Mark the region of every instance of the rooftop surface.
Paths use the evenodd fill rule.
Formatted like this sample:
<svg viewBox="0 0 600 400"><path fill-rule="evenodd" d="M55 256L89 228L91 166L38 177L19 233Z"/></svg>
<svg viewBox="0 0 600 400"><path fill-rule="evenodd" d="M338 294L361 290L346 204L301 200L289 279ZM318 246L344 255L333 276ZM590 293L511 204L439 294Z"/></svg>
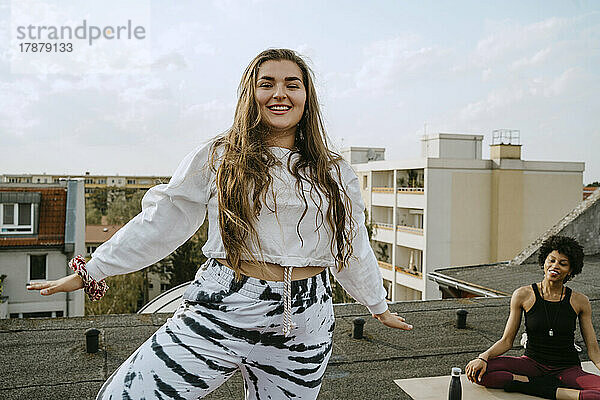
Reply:
<svg viewBox="0 0 600 400"><path fill-rule="evenodd" d="M99 225L94 225L86 224L85 239L85 243L103 243L112 237L123 225L121 224Z"/></svg>
<svg viewBox="0 0 600 400"><path fill-rule="evenodd" d="M463 368L468 361L487 348L500 337L508 314L509 298L501 297L391 303L390 308L406 318L415 328L409 332L391 330L373 319L363 306L352 304L335 306L336 321L333 354L327 368L319 399L411 399L392 380L405 378L448 375L452 367L457 366ZM0 320L0 395L1 399L92 399L106 378L145 340L168 318L170 314L129 314L73 318ZM207 397L207 399L243 399L243 384L238 372L233 378ZM102 331L99 353L86 354L84 331L92 326ZM352 320L358 316L366 320L365 329L366 339L351 339ZM600 290L590 285L588 295L596 294L592 301L594 327L600 324ZM461 308L468 310L467 329L455 328L456 310ZM584 347L581 359L588 360L579 330L576 336L578 344ZM507 354L520 355L523 349L516 346Z"/></svg>
<svg viewBox="0 0 600 400"><path fill-rule="evenodd" d="M470 284L478 286L505 294L510 295L514 290L523 285L541 281L543 277L540 265L531 263L519 265L498 263L500 264L481 265L457 267L438 270L435 271L460 283ZM581 274L577 275L572 281L568 282L568 286L575 290L583 293L592 299L600 299L600 254L584 257L584 266Z"/></svg>

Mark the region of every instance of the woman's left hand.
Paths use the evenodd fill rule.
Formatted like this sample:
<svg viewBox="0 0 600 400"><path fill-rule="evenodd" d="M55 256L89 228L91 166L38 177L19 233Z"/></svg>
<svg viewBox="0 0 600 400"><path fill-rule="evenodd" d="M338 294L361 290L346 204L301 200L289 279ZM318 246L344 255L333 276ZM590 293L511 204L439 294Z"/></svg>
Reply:
<svg viewBox="0 0 600 400"><path fill-rule="evenodd" d="M405 318L398 316L398 313L391 313L388 308L384 313L380 314L373 314L373 317L377 319L382 323L388 327L393 328L405 330L412 330L413 326L405 322Z"/></svg>

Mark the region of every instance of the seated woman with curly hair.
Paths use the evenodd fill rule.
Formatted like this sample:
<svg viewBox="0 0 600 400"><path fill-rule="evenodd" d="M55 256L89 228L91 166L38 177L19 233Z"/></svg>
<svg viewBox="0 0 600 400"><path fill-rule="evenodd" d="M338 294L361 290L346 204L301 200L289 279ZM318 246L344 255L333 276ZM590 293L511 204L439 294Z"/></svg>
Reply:
<svg viewBox="0 0 600 400"><path fill-rule="evenodd" d="M562 236L553 236L544 241L540 249L538 261L544 272L543 281L516 289L512 295L509 317L502 338L466 365L466 375L471 381L490 388L502 388L506 391L517 392L549 399L576 399L583 400L600 399L600 376L584 372L574 345L574 336L577 318L591 360L600 369L600 351L592 323L590 302L586 296L571 289L564 284L582 271L584 254L582 246L573 238ZM522 311L525 315L525 325L527 336L525 355L518 357L500 356L511 348L520 325Z"/></svg>

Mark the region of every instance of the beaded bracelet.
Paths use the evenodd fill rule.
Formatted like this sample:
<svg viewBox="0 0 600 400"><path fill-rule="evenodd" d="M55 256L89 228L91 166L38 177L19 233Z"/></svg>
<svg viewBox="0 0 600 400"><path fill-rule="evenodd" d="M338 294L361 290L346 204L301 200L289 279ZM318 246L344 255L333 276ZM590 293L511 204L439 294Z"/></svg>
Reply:
<svg viewBox="0 0 600 400"><path fill-rule="evenodd" d="M90 300L95 301L101 299L107 291L108 287L104 279L97 281L92 278L89 274L86 268L86 263L84 257L79 255L69 261L69 266L76 274L80 276L83 282L84 288L83 286L84 291L88 296Z"/></svg>

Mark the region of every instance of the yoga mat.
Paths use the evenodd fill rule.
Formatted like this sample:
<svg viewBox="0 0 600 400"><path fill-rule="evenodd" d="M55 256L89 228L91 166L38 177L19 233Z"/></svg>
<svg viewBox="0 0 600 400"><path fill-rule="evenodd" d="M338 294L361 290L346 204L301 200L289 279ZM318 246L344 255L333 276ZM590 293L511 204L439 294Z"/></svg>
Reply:
<svg viewBox="0 0 600 400"><path fill-rule="evenodd" d="M416 378L394 380L394 382L415 400L442 400L447 399L450 380L450 375L444 376ZM465 375L461 375L462 395L463 400L495 400L538 399L539 398L517 393L507 393L500 389L488 389L478 385L469 382ZM581 363L584 371L600 375L600 372L591 361Z"/></svg>

